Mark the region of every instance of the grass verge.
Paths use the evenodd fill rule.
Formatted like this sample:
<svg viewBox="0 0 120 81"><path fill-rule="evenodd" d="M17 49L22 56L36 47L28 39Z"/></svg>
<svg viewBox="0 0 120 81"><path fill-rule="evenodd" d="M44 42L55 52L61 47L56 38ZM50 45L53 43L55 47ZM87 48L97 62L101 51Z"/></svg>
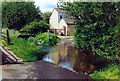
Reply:
<svg viewBox="0 0 120 81"><path fill-rule="evenodd" d="M17 54L15 55L22 59L24 60L22 61L34 61L40 58L37 57L39 57L41 53L40 46L35 45L35 44L28 41L24 39L13 36L9 38L11 39L11 45L7 45L5 41L1 43L3 44L3 45L7 47L12 51L15 53L13 54Z"/></svg>
<svg viewBox="0 0 120 81"><path fill-rule="evenodd" d="M99 71L95 71L94 73L90 74L91 77L96 80L101 79L112 79L115 80L113 79L119 80L120 79L119 76L120 78L119 74L120 76L119 72L120 73L119 69L118 64L111 64L109 65L105 68L104 68Z"/></svg>

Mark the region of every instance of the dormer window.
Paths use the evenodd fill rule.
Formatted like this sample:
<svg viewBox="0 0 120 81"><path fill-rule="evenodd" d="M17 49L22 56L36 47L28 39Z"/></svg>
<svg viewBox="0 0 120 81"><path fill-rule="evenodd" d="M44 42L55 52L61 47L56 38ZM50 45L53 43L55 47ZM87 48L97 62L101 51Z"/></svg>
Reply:
<svg viewBox="0 0 120 81"><path fill-rule="evenodd" d="M66 16L66 14L64 13L59 13L59 23L60 21L60 20L65 18Z"/></svg>
<svg viewBox="0 0 120 81"><path fill-rule="evenodd" d="M63 18L60 14L60 20Z"/></svg>
<svg viewBox="0 0 120 81"><path fill-rule="evenodd" d="M64 13L59 13L60 16L62 16L62 18L65 18L66 14Z"/></svg>

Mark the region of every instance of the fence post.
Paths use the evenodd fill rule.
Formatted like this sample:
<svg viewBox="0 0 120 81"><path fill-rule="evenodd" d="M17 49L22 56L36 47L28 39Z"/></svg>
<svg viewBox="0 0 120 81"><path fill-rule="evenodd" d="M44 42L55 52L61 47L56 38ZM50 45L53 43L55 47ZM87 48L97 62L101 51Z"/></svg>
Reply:
<svg viewBox="0 0 120 81"><path fill-rule="evenodd" d="M7 44L10 45L10 39L9 34L9 30L8 29L6 30L7 34Z"/></svg>

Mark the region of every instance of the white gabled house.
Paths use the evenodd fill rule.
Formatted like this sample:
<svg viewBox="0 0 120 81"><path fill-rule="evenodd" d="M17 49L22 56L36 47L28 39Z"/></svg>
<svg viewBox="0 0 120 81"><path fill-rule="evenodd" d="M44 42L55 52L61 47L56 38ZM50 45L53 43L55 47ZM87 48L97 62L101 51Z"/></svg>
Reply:
<svg viewBox="0 0 120 81"><path fill-rule="evenodd" d="M66 18L66 14L65 11L59 8L54 8L54 9L50 17L49 24L50 22L50 28L51 32L52 32L59 35L72 35L74 30L74 23L73 19L69 18Z"/></svg>

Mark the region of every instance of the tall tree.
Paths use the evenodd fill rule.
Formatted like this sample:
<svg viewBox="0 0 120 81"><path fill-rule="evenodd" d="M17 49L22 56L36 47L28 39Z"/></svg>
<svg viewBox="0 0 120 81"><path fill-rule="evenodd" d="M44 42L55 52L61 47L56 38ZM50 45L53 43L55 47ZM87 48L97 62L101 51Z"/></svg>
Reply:
<svg viewBox="0 0 120 81"><path fill-rule="evenodd" d="M49 11L42 13L43 14L43 18L46 22L47 23L49 24L49 20L52 13L53 12L47 12Z"/></svg>
<svg viewBox="0 0 120 81"><path fill-rule="evenodd" d="M41 13L38 7L36 9L36 5L35 7L34 2L3 2L2 5L2 27L6 27L7 28L19 30L26 24L32 21L36 20L40 20L42 19L41 14Z"/></svg>

